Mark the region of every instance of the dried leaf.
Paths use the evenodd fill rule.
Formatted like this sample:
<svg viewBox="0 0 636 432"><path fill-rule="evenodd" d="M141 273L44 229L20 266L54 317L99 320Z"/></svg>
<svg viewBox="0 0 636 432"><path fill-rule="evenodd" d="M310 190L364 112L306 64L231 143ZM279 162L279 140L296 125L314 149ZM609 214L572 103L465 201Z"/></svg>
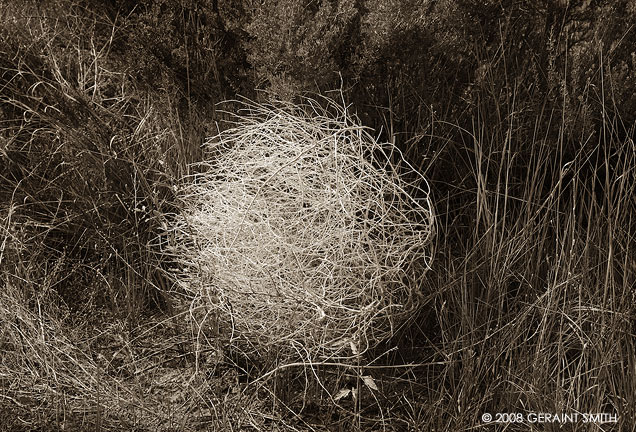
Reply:
<svg viewBox="0 0 636 432"><path fill-rule="evenodd" d="M347 396L351 393L351 389L347 388L342 388L336 395L334 398L334 402L335 400L336 402L343 398Z"/></svg>
<svg viewBox="0 0 636 432"><path fill-rule="evenodd" d="M321 322L322 321L326 318L326 314L323 309L319 306L316 306L318 311L318 317L317 321Z"/></svg>
<svg viewBox="0 0 636 432"><path fill-rule="evenodd" d="M367 375L368 376L362 376L362 379L364 383L369 389L374 390L379 390L372 377Z"/></svg>
<svg viewBox="0 0 636 432"><path fill-rule="evenodd" d="M356 355L358 354L358 350L356 346L352 341L349 342L351 350L354 355Z"/></svg>

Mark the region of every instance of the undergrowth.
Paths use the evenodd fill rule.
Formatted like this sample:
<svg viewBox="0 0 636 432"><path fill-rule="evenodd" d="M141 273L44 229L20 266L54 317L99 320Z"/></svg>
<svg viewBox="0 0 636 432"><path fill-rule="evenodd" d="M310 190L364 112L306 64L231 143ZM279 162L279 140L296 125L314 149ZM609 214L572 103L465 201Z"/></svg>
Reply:
<svg viewBox="0 0 636 432"><path fill-rule="evenodd" d="M270 81L270 93L292 80L286 94L314 78L287 76L306 72L298 62L312 50L291 50L279 33L272 40L283 47L284 61L260 53L277 27L265 7L241 16L240 6L191 7L168 0L99 8L75 1L3 2L0 15L0 430L107 430L398 430L427 431L496 430L480 418L485 413L608 413L616 416L617 423L599 424L597 430L631 430L636 416L636 220L636 152L629 58L624 57L633 29L599 31L569 58L568 19L587 21L591 12L610 18L631 13L591 2L590 10L548 8L544 36L551 42L533 55L532 45L543 36L536 29L529 32L530 42L507 43L534 8L509 13L486 1L501 24L496 35L464 26L471 15L459 12L470 3L429 10L442 43L431 33L418 33L419 17L377 2L360 12L350 3L337 8L294 9L293 19L314 21L317 29L341 10L345 12L327 38L287 23L281 29L296 28L295 37L316 37L335 50L320 64L345 69L348 58L355 67L339 76L343 98L350 98L362 121L403 150L406 159L428 179L436 212L437 243L430 271L415 280L419 306L384 343L369 351L358 364L297 362L268 374L253 360L225 346L198 346L202 332L187 296L169 276L179 264L156 247L167 226L181 209L174 193L201 159L204 139L225 127L215 102ZM424 68L415 57L400 60L407 45L392 49L384 43L405 37L427 56ZM580 430L581 424L506 424L506 430ZM457 49L463 36L474 42L474 54ZM263 26L245 24L247 17L263 17ZM458 69L452 80L442 71ZM276 8L276 20L288 16ZM348 50L345 42L361 44Z"/></svg>

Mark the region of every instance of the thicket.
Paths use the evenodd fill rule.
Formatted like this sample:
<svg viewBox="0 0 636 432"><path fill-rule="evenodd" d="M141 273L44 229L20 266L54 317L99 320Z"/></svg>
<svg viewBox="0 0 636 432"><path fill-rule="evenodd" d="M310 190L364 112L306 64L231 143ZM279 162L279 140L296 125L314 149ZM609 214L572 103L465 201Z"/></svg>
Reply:
<svg viewBox="0 0 636 432"><path fill-rule="evenodd" d="M461 430L481 425L481 412L608 412L619 414L619 429L626 430L636 416L636 374L635 219L636 7L632 1L401 1L211 1L161 0L90 2L76 0L4 1L0 7L0 319L1 366L0 425L9 430L136 427L141 430L239 427L250 424L263 428L373 428ZM327 370L333 389L296 385L315 372L310 367L273 388L269 379L247 384L245 369L257 368L230 352L196 352L197 328L181 318L190 312L187 297L174 288L169 271L175 264L157 249L157 238L180 210L173 191L204 157L203 140L226 128L234 103L217 104L241 96L262 100L298 101L302 95L335 92L380 139L394 143L429 182L437 211L438 243L432 271L420 282L421 307L366 370ZM359 380L373 374L378 391Z"/></svg>

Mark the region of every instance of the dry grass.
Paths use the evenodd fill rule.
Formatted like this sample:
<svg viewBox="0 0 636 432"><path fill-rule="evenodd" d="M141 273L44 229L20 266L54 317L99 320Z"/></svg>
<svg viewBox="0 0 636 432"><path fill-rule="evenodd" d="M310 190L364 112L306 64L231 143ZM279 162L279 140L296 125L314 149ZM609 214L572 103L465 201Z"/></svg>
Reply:
<svg viewBox="0 0 636 432"><path fill-rule="evenodd" d="M613 100L613 88L630 88L607 73L582 96L586 109L578 113L564 99L562 111L552 109L559 102L521 79L513 90L503 87L509 75L494 75L476 87L467 125L454 111L427 111L418 94L414 109L382 108L390 140L410 149L404 153L429 180L436 207L436 248L431 250L431 213L427 185L391 146L380 146L351 114L333 105L324 109L308 101L301 107L244 105L230 129L205 145L207 162L199 165L202 130L226 113L208 117L188 88L158 61L143 70L121 42L156 33L141 15L117 16L85 8L80 1L2 2L0 10L0 430L15 431L145 431L367 431L580 430L584 424L489 425L480 420L484 412L616 414L619 422L594 426L600 431L631 431L636 417L636 251L636 156L634 115ZM172 21L203 34L208 24L185 15ZM395 84L403 93L392 100L408 100L408 79ZM507 62L485 58L476 63L506 67ZM573 130L568 115L586 127ZM155 54L142 49L136 53L152 60ZM172 267L177 284L163 276ZM171 241L173 256L159 249ZM183 178L194 165L199 175Z"/></svg>

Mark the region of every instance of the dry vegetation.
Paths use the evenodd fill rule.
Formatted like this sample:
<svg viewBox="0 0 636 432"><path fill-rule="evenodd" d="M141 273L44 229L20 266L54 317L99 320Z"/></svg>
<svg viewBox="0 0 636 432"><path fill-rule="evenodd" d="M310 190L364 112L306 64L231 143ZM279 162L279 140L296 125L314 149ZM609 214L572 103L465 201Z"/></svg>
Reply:
<svg viewBox="0 0 636 432"><path fill-rule="evenodd" d="M636 416L636 193L634 6L629 2L535 2L522 7L513 2L425 2L397 7L385 2L212 2L208 5L171 0L93 4L74 0L51 0L43 2L10 1L0 4L0 431L388 430L437 431L496 430L480 420L484 412L603 412L617 415L619 423L598 425L597 431L632 431ZM217 102L237 97L289 99L293 102L252 105L237 118L218 110ZM311 107L298 93L337 89L350 118L319 96ZM332 296L295 300L301 309L287 307L303 282ZM509 425L506 430L582 430L583 424ZM246 280L260 292L285 294L262 300L244 296ZM430 197L435 204L436 248L430 248ZM351 145L343 160L329 157L331 144ZM403 315L383 314L392 305L404 305ZM201 268L214 262L226 265L222 273ZM229 102L224 110L240 114L241 103Z"/></svg>
<svg viewBox="0 0 636 432"><path fill-rule="evenodd" d="M239 350L243 355L269 367L304 361L307 365L340 362L353 365L379 344L393 336L394 330L419 309L418 280L431 265L434 218L426 182L404 162L395 146L381 146L346 114L346 110L327 100L330 109L324 110L313 100L304 105L270 106L250 104L242 107L236 125L208 143L207 162L200 165L200 173L187 180L179 193L179 211L164 234L165 254L172 257L176 267L172 277L179 283L175 288L191 297L191 315L199 317L195 327L215 329L211 335L201 329L207 345Z"/></svg>

